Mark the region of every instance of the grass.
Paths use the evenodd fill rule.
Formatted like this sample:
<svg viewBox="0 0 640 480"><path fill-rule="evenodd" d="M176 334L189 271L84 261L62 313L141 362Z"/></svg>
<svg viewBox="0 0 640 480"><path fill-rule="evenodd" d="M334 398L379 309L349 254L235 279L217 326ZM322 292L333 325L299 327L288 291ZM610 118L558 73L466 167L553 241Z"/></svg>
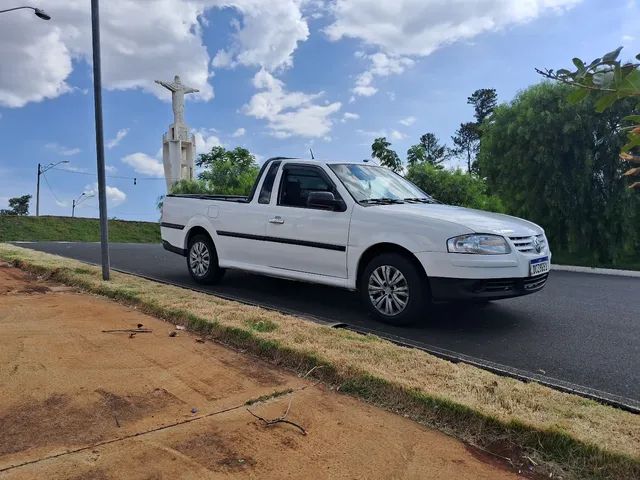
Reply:
<svg viewBox="0 0 640 480"><path fill-rule="evenodd" d="M38 217L28 216L0 216L0 242L19 241L71 241L96 242L100 240L99 220L90 218L80 218L45 216ZM109 238L111 242L150 243L157 243L161 242L159 224L151 222L109 220Z"/></svg>
<svg viewBox="0 0 640 480"><path fill-rule="evenodd" d="M572 253L554 250L552 260L553 264L601 268L607 268L627 270L640 271L640 254L636 252L623 255L615 262L596 262L589 254Z"/></svg>
<svg viewBox="0 0 640 480"><path fill-rule="evenodd" d="M85 265L79 262L0 243L0 257L26 270L136 307L143 312L186 326L190 329L302 373L321 364L313 375L341 391L405 416L503 456L506 448L515 464L529 466L527 457L536 463L535 470L544 475L552 473L566 479L640 479L640 416L542 386L502 377L466 364L448 362L418 350L401 347L374 336L365 336L344 330L330 328L287 315L222 299L217 297L114 272L110 282L102 282L99 268Z"/></svg>

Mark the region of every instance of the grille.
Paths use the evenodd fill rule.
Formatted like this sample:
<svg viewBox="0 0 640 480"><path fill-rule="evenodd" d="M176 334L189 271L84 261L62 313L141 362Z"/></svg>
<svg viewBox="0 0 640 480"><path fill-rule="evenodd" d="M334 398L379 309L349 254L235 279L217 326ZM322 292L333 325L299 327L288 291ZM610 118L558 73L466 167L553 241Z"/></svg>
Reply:
<svg viewBox="0 0 640 480"><path fill-rule="evenodd" d="M516 249L521 252L528 253L540 253L546 251L546 241L544 235L540 234L535 236L518 236L510 237L510 239L513 243ZM536 237L542 248L540 252L537 252L534 246L534 240Z"/></svg>
<svg viewBox="0 0 640 480"><path fill-rule="evenodd" d="M474 286L473 291L476 293L493 293L497 294L502 293L507 293L514 291L520 291L531 292L541 289L546 283L548 276L548 272L537 276L522 278L515 278L493 279L480 281Z"/></svg>
<svg viewBox="0 0 640 480"><path fill-rule="evenodd" d="M536 290L542 288L546 282L548 277L548 273L524 279L524 289L529 291L532 290Z"/></svg>

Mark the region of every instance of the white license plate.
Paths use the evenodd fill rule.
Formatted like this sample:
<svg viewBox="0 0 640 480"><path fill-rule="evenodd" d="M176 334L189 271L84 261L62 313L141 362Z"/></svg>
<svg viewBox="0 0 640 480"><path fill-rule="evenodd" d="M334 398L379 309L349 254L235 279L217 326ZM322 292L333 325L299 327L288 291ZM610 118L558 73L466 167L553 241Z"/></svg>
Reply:
<svg viewBox="0 0 640 480"><path fill-rule="evenodd" d="M550 265L549 258L550 257L546 256L530 261L530 276L534 276L546 273L550 271Z"/></svg>

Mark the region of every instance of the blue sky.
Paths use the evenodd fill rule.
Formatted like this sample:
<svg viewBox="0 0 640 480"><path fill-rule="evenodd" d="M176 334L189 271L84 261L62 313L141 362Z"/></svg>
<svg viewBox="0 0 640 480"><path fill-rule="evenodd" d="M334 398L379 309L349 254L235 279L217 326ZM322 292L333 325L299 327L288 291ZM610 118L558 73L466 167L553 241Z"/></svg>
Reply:
<svg viewBox="0 0 640 480"><path fill-rule="evenodd" d="M104 119L110 205L109 217L157 220L156 199L166 191L158 156L162 134L172 120L169 93L153 86L154 78L169 80L176 74L203 92L186 104L186 120L197 134L199 151L217 144L248 147L261 161L273 155L307 156L310 146L318 157L349 159L369 157L372 139L385 134L401 157L420 135L430 130L447 142L459 124L472 119L472 110L465 100L476 88L496 88L501 102L510 101L518 91L540 81L533 67L568 67L573 56L591 59L624 44L627 57L640 51L639 7L635 1L579 0L358 0L327 2L319 0L237 1L197 0L111 0L103 12ZM95 188L95 151L87 2L75 0L60 2L35 1L54 18L45 23L26 11L0 15L0 208L4 208L9 197L35 192L36 164L69 160L46 174L41 186L41 214L70 215L72 199ZM77 208L79 216L98 216L96 201L93 197Z"/></svg>

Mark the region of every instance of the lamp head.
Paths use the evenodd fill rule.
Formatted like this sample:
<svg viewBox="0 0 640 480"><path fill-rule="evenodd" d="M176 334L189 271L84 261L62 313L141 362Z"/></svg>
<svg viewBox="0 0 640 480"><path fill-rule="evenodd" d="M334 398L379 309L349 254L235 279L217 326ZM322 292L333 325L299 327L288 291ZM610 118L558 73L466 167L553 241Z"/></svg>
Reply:
<svg viewBox="0 0 640 480"><path fill-rule="evenodd" d="M36 16L44 20L49 20L52 18L47 13L42 10L38 8L34 8L34 12Z"/></svg>

